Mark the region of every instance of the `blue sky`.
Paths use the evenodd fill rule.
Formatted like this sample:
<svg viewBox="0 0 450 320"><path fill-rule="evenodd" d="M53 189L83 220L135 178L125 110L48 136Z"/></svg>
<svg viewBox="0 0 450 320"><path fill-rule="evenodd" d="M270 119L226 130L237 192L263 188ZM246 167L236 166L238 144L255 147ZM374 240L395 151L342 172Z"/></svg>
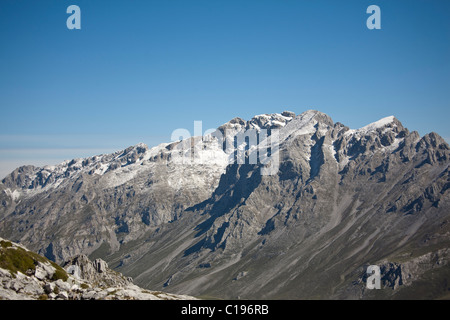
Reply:
<svg viewBox="0 0 450 320"><path fill-rule="evenodd" d="M169 141L172 130L185 128L193 132L193 120L202 120L204 129L216 127L237 116L248 119L257 114L279 112L290 110L299 113L309 109L317 109L352 128L358 128L389 115L394 115L408 128L423 134L434 131L450 141L450 22L450 0L345 0L341 1L259 0L137 0L131 1L65 0L1 0L0 5L0 177L22 164L54 164L64 160L119 150L143 141L150 146ZM367 6L377 4L381 10L381 30L369 30L366 26ZM66 8L73 3L81 8L81 30L68 30Z"/></svg>

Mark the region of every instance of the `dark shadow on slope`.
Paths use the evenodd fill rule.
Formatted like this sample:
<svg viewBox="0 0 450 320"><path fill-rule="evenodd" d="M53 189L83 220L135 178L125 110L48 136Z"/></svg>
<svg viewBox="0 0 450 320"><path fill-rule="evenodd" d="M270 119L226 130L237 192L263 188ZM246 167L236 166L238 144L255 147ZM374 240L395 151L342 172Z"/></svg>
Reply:
<svg viewBox="0 0 450 320"><path fill-rule="evenodd" d="M202 239L192 246L185 250L183 256L185 257L193 253L200 251L204 246L206 242L206 239L204 238Z"/></svg>
<svg viewBox="0 0 450 320"><path fill-rule="evenodd" d="M185 210L188 211L205 211L202 213L211 215L207 220L198 225L195 229L197 232L195 236L197 238L205 234L213 225L216 219L226 214L246 200L254 190L258 187L262 178L259 166L247 164L240 165L236 164L227 166L226 173L222 175L219 184L210 199ZM208 247L214 250L214 244L219 242L221 237L225 231L227 225L222 227L214 237L214 243L206 243L204 238L184 252L185 256L199 250L203 247Z"/></svg>
<svg viewBox="0 0 450 320"><path fill-rule="evenodd" d="M53 245L54 244L50 243L45 250L44 256L50 260L52 261L56 261L56 257L54 253L54 250Z"/></svg>
<svg viewBox="0 0 450 320"><path fill-rule="evenodd" d="M311 151L311 155L309 163L310 163L310 176L307 182L308 183L311 181L319 174L321 166L323 165L325 161L324 158L324 154L322 149L325 137L317 138L316 134L315 133L312 137L312 139L316 142L313 147L312 145Z"/></svg>

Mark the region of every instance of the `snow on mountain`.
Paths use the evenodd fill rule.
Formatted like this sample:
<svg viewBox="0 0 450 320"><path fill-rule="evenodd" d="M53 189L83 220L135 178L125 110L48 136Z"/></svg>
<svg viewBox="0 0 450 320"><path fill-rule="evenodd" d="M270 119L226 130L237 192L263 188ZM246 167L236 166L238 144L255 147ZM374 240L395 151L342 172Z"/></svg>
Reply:
<svg viewBox="0 0 450 320"><path fill-rule="evenodd" d="M211 138L215 132L202 140L191 138L184 144L170 143L164 143L149 149L143 142L114 153L98 155L86 158L79 158L65 161L57 165L45 166L41 168L32 166L23 166L14 171L2 181L5 187L5 192L16 201L22 196L29 196L49 189L58 187L63 182L76 179L80 174L107 176L104 185L108 187L115 187L125 183L136 177L141 171L153 166L159 159L164 158L169 165L173 164L172 172L178 172L176 181L169 181L170 185L178 189L189 184L181 182L181 178L188 173L189 168L185 166L177 168L180 153L184 153L181 159L183 163L206 165L214 167L215 171L223 173L226 166L234 162L234 155L226 151L217 139ZM329 117L320 112L313 110L309 110L297 116L292 112L287 111L280 113L255 115L249 122L236 118L222 125L216 132L222 132L231 145L235 136L253 129L259 132L263 130L279 130L279 144L293 135L298 136L313 133L318 122L315 117L327 118L326 122L330 127L333 123ZM350 129L344 134L358 137L369 133L392 124L395 119L392 115L358 129ZM245 148L247 142L243 141L236 149L241 150ZM251 145L250 153L257 151L256 145ZM330 145L330 152L335 152L332 146L333 140ZM189 175L189 179L194 177L192 171ZM191 159L191 151L194 150L194 155ZM397 146L401 140L395 140Z"/></svg>
<svg viewBox="0 0 450 320"><path fill-rule="evenodd" d="M346 134L351 135L351 134L362 135L369 133L378 129L383 128L391 124L395 125L394 121L396 120L394 116L388 116L377 121L369 124L361 128L357 129L351 129L346 132Z"/></svg>
<svg viewBox="0 0 450 320"><path fill-rule="evenodd" d="M449 146L434 132L421 138L417 132L409 132L394 116L387 117L358 129L351 129L318 111L310 110L297 115L291 112L258 115L249 120L234 118L209 135L161 144L152 148L139 144L114 153L67 161L57 165L40 168L25 166L17 169L0 182L0 232L3 237L25 244L31 249L61 263L77 253L105 258L111 266L132 277L143 287L162 289L169 286L172 292L220 297L269 298L356 297L352 287L360 278L359 270L368 262L418 257L448 244L449 172ZM241 152L245 161L258 157L259 163L246 165L235 162ZM247 146L245 135L256 134L256 145ZM265 175L260 170L275 162L275 171ZM271 156L268 164L260 160L265 152ZM276 146L263 141L278 142Z"/></svg>
<svg viewBox="0 0 450 320"><path fill-rule="evenodd" d="M294 119L295 115L293 112L286 111L282 113L267 114L263 114L254 116L248 123L247 127L250 128L259 130L260 129L277 128L281 128L285 126L289 122Z"/></svg>

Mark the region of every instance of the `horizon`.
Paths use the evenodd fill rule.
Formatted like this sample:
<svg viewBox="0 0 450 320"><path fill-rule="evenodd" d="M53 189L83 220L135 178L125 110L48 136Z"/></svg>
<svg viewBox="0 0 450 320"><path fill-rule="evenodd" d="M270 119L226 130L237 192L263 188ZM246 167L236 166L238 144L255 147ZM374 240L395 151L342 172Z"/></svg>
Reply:
<svg viewBox="0 0 450 320"><path fill-rule="evenodd" d="M258 114L280 113L287 110L300 114L309 109L321 111L352 129L360 128L393 114L409 131L418 131L421 136L434 131L450 143L450 92L447 87L450 82L450 26L447 21L450 14L450 2L443 0L407 0L385 1L347 0L339 3L324 0L314 1L208 1L202 0L136 1L131 5L125 1L103 3L84 0L68 1L6 1L0 3L0 38L3 44L0 51L0 92L3 120L0 130L0 179L22 165L53 165L72 159L114 152L142 142L150 148L164 142L170 142L170 133L178 128L185 128L192 132L194 120L203 121L203 129L215 128L235 117L247 120ZM381 30L369 30L365 23L370 16L365 11L372 3L381 7ZM71 16L65 11L73 3L81 8L81 30L69 30L65 21Z"/></svg>

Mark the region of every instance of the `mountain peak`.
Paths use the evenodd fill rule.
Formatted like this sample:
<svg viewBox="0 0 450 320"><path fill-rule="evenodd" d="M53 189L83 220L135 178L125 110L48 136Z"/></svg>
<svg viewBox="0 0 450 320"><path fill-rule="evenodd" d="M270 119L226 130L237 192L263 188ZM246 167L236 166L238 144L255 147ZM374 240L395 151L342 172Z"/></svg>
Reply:
<svg viewBox="0 0 450 320"><path fill-rule="evenodd" d="M346 133L346 135L364 136L376 132L385 133L390 130L396 133L404 132L401 134L403 136L409 133L408 129L404 128L402 124L395 116L391 115L380 119L374 122L368 124L358 129L349 129Z"/></svg>
<svg viewBox="0 0 450 320"><path fill-rule="evenodd" d="M284 127L287 123L294 119L296 113L285 111L282 113L264 114L256 115L247 123L247 127L253 129L271 129Z"/></svg>
<svg viewBox="0 0 450 320"><path fill-rule="evenodd" d="M396 118L392 115L391 116L385 117L379 120L369 124L357 130L362 131L372 131L381 128L385 127L390 124L393 123Z"/></svg>

